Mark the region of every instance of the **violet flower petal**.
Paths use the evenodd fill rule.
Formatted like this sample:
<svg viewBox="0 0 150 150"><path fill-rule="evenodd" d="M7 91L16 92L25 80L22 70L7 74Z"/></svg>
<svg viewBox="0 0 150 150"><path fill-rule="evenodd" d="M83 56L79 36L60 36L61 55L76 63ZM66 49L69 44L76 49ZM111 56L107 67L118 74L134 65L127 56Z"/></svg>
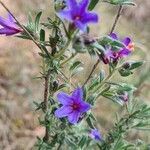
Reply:
<svg viewBox="0 0 150 150"><path fill-rule="evenodd" d="M0 17L0 25L6 28L15 29L17 28L15 23L14 22L10 22L10 21L5 19L2 17Z"/></svg>
<svg viewBox="0 0 150 150"><path fill-rule="evenodd" d="M63 10L57 13L57 14L60 18L65 19L69 21L73 21L72 18L70 10Z"/></svg>
<svg viewBox="0 0 150 150"><path fill-rule="evenodd" d="M82 88L77 87L79 88L75 89L75 91L73 91L72 96L76 101L81 101L83 98L83 92Z"/></svg>
<svg viewBox="0 0 150 150"><path fill-rule="evenodd" d="M15 21L11 14L9 12L8 15L8 20L11 22L15 22Z"/></svg>
<svg viewBox="0 0 150 150"><path fill-rule="evenodd" d="M75 21L74 23L76 27L83 31L84 32L86 32L87 26L88 25L84 24L79 21Z"/></svg>
<svg viewBox="0 0 150 150"><path fill-rule="evenodd" d="M75 124L78 122L80 116L80 112L76 111L73 111L68 117L68 119L70 123Z"/></svg>
<svg viewBox="0 0 150 150"><path fill-rule="evenodd" d="M131 40L129 37L127 37L123 39L125 40L121 41L127 46L130 44Z"/></svg>
<svg viewBox="0 0 150 150"><path fill-rule="evenodd" d="M82 23L86 24L84 23L89 23L89 22L93 23L97 23L98 22L98 18L97 14L93 13L88 13L90 12L84 14L84 18L80 21L82 21Z"/></svg>
<svg viewBox="0 0 150 150"><path fill-rule="evenodd" d="M81 12L85 12L87 9L89 4L89 0L81 0L80 4L79 2L79 7Z"/></svg>
<svg viewBox="0 0 150 150"><path fill-rule="evenodd" d="M67 6L71 9L75 9L73 8L77 7L77 3L76 0L66 0Z"/></svg>
<svg viewBox="0 0 150 150"><path fill-rule="evenodd" d="M68 105L72 104L73 101L72 101L71 97L67 94L63 92L61 92L57 94L57 97L59 102L64 105Z"/></svg>
<svg viewBox="0 0 150 150"><path fill-rule="evenodd" d="M90 111L91 105L85 102L83 102L79 105L81 105L80 112L83 113L88 111L89 109Z"/></svg>
<svg viewBox="0 0 150 150"><path fill-rule="evenodd" d="M119 52L119 56L121 57L128 56L131 52L131 51L125 48L124 48L120 51Z"/></svg>
<svg viewBox="0 0 150 150"><path fill-rule="evenodd" d="M117 40L118 40L117 34L113 33L112 32L109 36L114 39Z"/></svg>
<svg viewBox="0 0 150 150"><path fill-rule="evenodd" d="M90 133L90 137L93 139L98 140L96 141L102 140L101 134L100 133L98 129L92 129Z"/></svg>
<svg viewBox="0 0 150 150"><path fill-rule="evenodd" d="M1 28L0 30L0 34L6 34L4 35L8 36L18 33L17 31L6 28Z"/></svg>
<svg viewBox="0 0 150 150"><path fill-rule="evenodd" d="M67 106L69 107L67 107L64 106L60 108L55 111L55 116L59 118L65 117L69 115L67 114L70 114L72 111L71 107Z"/></svg>
<svg viewBox="0 0 150 150"><path fill-rule="evenodd" d="M0 25L4 27L9 27L10 26L10 22L5 19L4 18L0 16Z"/></svg>

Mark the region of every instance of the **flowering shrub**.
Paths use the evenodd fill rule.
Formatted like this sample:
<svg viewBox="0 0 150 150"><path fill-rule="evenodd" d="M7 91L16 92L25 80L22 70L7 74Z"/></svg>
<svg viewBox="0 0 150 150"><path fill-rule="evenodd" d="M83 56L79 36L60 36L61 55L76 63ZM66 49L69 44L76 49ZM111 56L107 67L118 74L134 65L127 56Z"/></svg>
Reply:
<svg viewBox="0 0 150 150"><path fill-rule="evenodd" d="M136 5L129 0L113 0L103 1L119 7L118 12L112 27L111 32L102 37L94 38L90 38L90 30L89 23L100 23L100 16L92 11L100 1L96 0L54 0L55 15L54 19L48 18L48 21L41 23L40 19L42 12L38 13L34 21L31 17L26 25L22 25L14 16L1 0L0 2L9 14L8 20L0 17L0 34L7 35L16 35L16 37L28 40L32 40L40 50L39 54L43 62L42 67L41 79L45 81L44 88L44 100L40 103L35 102L37 112L42 110L43 114L39 120L40 124L45 127L45 135L42 139L38 137L37 143L34 145L42 150L47 149L83 149L118 150L135 149L136 145L126 140L126 135L129 130L134 129L144 129L148 128L150 117L150 107L145 104L141 104L134 95L135 87L126 83L118 82L112 82L110 78L118 72L121 77L127 77L132 74L134 69L139 67L144 63L141 61L132 61L128 60L128 56L131 55L134 49L133 39L126 37L121 40L119 33L114 33L114 31L124 6L125 5ZM112 101L121 107L124 112L124 115L117 114L117 120L112 129L106 134L102 134L101 129L98 128L98 123L96 118L94 115L93 110L100 97L104 97ZM77 85L71 82L71 77L78 73L79 74L83 65L80 59L77 60L74 58L82 53L87 53L87 55L94 56L97 61L87 76L84 76L85 80ZM98 74L94 73L100 63L108 69L107 73L100 69ZM69 77L64 73L64 68L71 73ZM45 35L50 30L49 38ZM144 145L145 149L149 149L148 145Z"/></svg>

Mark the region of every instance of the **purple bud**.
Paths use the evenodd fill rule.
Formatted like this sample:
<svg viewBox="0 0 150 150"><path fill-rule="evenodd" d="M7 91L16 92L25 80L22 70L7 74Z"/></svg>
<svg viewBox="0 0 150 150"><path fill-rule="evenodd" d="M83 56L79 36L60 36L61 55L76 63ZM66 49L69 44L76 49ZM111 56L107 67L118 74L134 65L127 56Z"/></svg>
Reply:
<svg viewBox="0 0 150 150"><path fill-rule="evenodd" d="M102 137L98 129L91 129L89 136L93 139L97 141L101 141L102 139Z"/></svg>

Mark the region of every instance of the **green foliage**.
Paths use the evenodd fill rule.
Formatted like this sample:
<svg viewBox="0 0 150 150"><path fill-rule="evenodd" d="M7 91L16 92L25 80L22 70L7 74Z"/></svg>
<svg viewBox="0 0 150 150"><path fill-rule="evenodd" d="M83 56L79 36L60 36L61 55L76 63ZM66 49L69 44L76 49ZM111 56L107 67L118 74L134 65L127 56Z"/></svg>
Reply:
<svg viewBox="0 0 150 150"><path fill-rule="evenodd" d="M150 123L142 124L141 122L141 118L143 118L143 121L147 121L147 118L150 114L150 107L145 104L140 104L131 99L131 100L133 104L132 107L130 104L131 110L130 112L127 106L128 111L127 111L128 113L123 115L115 124L114 128L108 133L108 135L102 144L101 147L102 150L109 149L121 150L129 148L134 149L135 147L133 143L130 143L125 140L126 135L127 136L126 132L127 133L132 129L139 129L136 127L141 126L139 127L144 128ZM136 106L135 104L136 102ZM143 117L144 116L146 117Z"/></svg>
<svg viewBox="0 0 150 150"><path fill-rule="evenodd" d="M141 66L142 64L143 66L143 62L142 61L138 61L136 62L127 62L123 64L119 70L120 75L125 77L130 75L133 74L133 71L131 71Z"/></svg>
<svg viewBox="0 0 150 150"><path fill-rule="evenodd" d="M90 4L88 8L89 10L93 10L99 1L100 0L91 0Z"/></svg>
<svg viewBox="0 0 150 150"><path fill-rule="evenodd" d="M129 5L134 6L137 5L131 0L107 0L109 1L105 1L103 2L107 2L114 5L128 5L131 6Z"/></svg>

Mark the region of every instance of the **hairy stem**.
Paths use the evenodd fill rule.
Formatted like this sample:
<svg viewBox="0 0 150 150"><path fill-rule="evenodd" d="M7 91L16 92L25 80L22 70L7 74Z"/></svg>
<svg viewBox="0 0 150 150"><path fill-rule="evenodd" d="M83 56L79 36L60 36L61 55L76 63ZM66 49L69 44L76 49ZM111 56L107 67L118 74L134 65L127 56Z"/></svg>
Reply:
<svg viewBox="0 0 150 150"><path fill-rule="evenodd" d="M74 88L76 88L76 86L71 82L70 81L70 79L60 70L58 70L61 75L63 76L66 81L70 83L70 85Z"/></svg>
<svg viewBox="0 0 150 150"><path fill-rule="evenodd" d="M114 74L117 69L114 69L101 83L94 91L94 93L98 91L99 89L105 85L105 83L106 83L112 78ZM100 92L97 97L98 98L101 94L101 92Z"/></svg>
<svg viewBox="0 0 150 150"><path fill-rule="evenodd" d="M110 33L112 33L114 31L119 19L120 18L123 7L124 6L120 5L118 11L114 22L111 29Z"/></svg>
<svg viewBox="0 0 150 150"><path fill-rule="evenodd" d="M52 70L48 70L48 71L45 77L44 93L44 105L45 117L45 121L47 121L46 112L47 114L48 106L48 97L49 91L48 93L49 89L49 78L51 71ZM48 141L49 139L48 127L46 127L45 130L45 135L43 139L44 141Z"/></svg>
<svg viewBox="0 0 150 150"><path fill-rule="evenodd" d="M96 63L94 65L88 77L84 83L83 86L85 86L90 79L93 73L97 67L99 63L100 60L98 59Z"/></svg>

